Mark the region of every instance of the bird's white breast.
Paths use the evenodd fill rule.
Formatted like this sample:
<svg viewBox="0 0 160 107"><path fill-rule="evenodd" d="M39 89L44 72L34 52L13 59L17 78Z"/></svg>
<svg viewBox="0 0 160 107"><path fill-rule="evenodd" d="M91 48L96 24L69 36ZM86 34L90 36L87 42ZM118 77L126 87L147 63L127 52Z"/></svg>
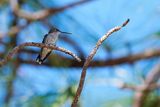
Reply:
<svg viewBox="0 0 160 107"><path fill-rule="evenodd" d="M50 44L56 44L56 42L58 39L60 33L59 32L55 32L55 33L48 34L47 39L46 37L45 43Z"/></svg>

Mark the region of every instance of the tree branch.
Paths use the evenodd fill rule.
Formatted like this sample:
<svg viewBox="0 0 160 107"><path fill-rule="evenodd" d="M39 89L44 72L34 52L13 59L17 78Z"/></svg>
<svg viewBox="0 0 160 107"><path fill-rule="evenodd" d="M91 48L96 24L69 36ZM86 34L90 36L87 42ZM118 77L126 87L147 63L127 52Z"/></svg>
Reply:
<svg viewBox="0 0 160 107"><path fill-rule="evenodd" d="M159 62L156 66L155 64L155 68L154 66L153 68L149 73L146 78L145 83L149 85L150 85L156 82L160 79L160 64Z"/></svg>
<svg viewBox="0 0 160 107"><path fill-rule="evenodd" d="M129 21L129 19L126 21L120 26L115 27L110 30L103 36L99 39L96 45L87 58L84 64L83 69L81 75L80 81L76 94L72 103L71 107L76 107L77 105L77 103L81 94L83 88L86 75L86 71L89 65L97 51L100 46L103 42L105 40L113 33L120 30L122 27L126 26Z"/></svg>
<svg viewBox="0 0 160 107"><path fill-rule="evenodd" d="M24 18L28 20L33 20L31 21L36 20L38 20L43 19L49 16L50 15L54 14L58 12L64 11L65 10L79 5L90 1L94 1L92 0L81 0L77 2L72 3L62 7L47 9L40 10L36 12L30 13L32 12L26 12L26 11L19 8L20 7L18 3L18 0L10 0L10 4L13 11L18 17Z"/></svg>
<svg viewBox="0 0 160 107"><path fill-rule="evenodd" d="M89 67L100 67L113 66L121 64L131 63L141 60L152 58L160 56L160 49L155 50L151 49L147 49L149 50L136 54L130 55L127 56L114 59L106 60L108 59L104 60L94 60L90 63ZM51 55L51 57L58 59L57 61L60 62L60 59L62 59L64 60L62 61L68 65L67 67L83 67L84 61L78 62L72 59L57 55L56 57ZM57 67L62 67L62 65L58 63L56 63L53 61L49 59L48 58L48 62L46 62L42 65L49 66L53 66L53 65ZM29 49L25 50L27 49L23 50L20 50L20 53L35 54L39 53L37 52L39 51L29 50L31 49L27 50ZM40 65L36 63L31 60L28 60L20 59L21 63L29 64ZM2 56L3 54L4 53L0 53ZM83 59L83 57L80 58ZM48 63L49 62L51 63Z"/></svg>
<svg viewBox="0 0 160 107"><path fill-rule="evenodd" d="M124 89L128 89L134 91L136 91L140 89L138 87L133 85L129 85L125 83L122 83L118 85L118 88Z"/></svg>
<svg viewBox="0 0 160 107"><path fill-rule="evenodd" d="M153 69L150 71L145 80L145 83L143 84L143 88L140 88L142 89L138 91L137 90L135 94L133 107L143 107L144 103L146 100L146 99L150 92L156 88L158 88L157 86L160 84L157 84L158 79L159 81L160 75L160 64L159 62L156 66L155 64L155 68L154 66Z"/></svg>
<svg viewBox="0 0 160 107"><path fill-rule="evenodd" d="M31 46L44 48L48 48L53 50L57 50L65 53L70 55L74 58L79 62L81 61L81 59L70 51L63 48L51 45L44 44L40 43L28 42L23 44L22 44L18 46L17 46L10 52L9 53L1 62L0 60L0 66L1 66L7 63L13 56L15 54L21 49L27 46Z"/></svg>
<svg viewBox="0 0 160 107"><path fill-rule="evenodd" d="M129 85L124 83L120 84L120 86L119 87L123 89L129 89L133 91L135 91L135 95L134 100L133 107L143 107L147 98L150 93L151 92L156 89L159 88L160 88L160 83L157 83L157 82L160 78L160 64L159 62L156 66L155 64L155 68L154 66L153 68L148 74L143 84L139 85L135 86L137 85L131 86Z"/></svg>
<svg viewBox="0 0 160 107"><path fill-rule="evenodd" d="M7 35L8 35L12 36L16 34L26 27L31 23L29 22L28 22L24 25L20 26L16 25L11 27L9 31L5 33L1 32L0 35L0 39L6 36Z"/></svg>

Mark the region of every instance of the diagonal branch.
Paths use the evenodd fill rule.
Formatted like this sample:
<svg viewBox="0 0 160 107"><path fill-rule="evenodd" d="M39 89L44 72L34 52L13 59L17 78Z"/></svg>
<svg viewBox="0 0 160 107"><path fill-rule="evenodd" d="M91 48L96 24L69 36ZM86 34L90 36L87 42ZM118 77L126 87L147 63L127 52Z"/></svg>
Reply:
<svg viewBox="0 0 160 107"><path fill-rule="evenodd" d="M160 78L160 64L159 62L156 66L155 64L155 68L154 66L153 69L150 71L145 80L146 84L151 85L153 83L157 82Z"/></svg>
<svg viewBox="0 0 160 107"><path fill-rule="evenodd" d="M18 0L10 0L10 4L13 11L16 15L22 18L24 18L28 20L38 20L43 19L49 16L50 15L54 14L58 12L61 12L65 10L79 5L90 1L94 1L92 0L81 0L77 2L72 3L62 7L47 9L40 10L36 12L28 12L24 10L20 9L20 7L18 3Z"/></svg>
<svg viewBox="0 0 160 107"><path fill-rule="evenodd" d="M79 62L82 60L76 55L70 51L63 48L51 45L44 44L40 43L28 42L26 43L24 43L18 46L17 46L10 52L9 53L1 62L0 60L0 66L2 66L8 62L14 55L15 54L21 49L27 46L31 46L44 48L48 48L53 50L57 50L65 53L70 55L74 58Z"/></svg>
<svg viewBox="0 0 160 107"><path fill-rule="evenodd" d="M81 75L80 81L76 94L72 103L71 107L76 107L77 105L78 100L81 94L83 88L86 75L86 71L89 65L97 51L100 46L103 42L104 41L113 33L120 30L122 27L126 26L129 21L129 19L126 21L120 26L115 27L110 30L103 36L99 39L96 45L87 58L84 64L83 69Z"/></svg>

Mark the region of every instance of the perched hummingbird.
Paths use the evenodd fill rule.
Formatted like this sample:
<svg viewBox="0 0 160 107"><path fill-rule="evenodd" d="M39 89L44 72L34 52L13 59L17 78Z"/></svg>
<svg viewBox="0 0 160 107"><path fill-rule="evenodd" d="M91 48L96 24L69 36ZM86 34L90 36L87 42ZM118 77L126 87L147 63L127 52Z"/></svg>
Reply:
<svg viewBox="0 0 160 107"><path fill-rule="evenodd" d="M58 39L60 34L64 33L65 34L70 34L72 33L64 32L63 32L58 29L54 27L53 27L49 30L48 34L45 35L43 39L42 43L47 44L56 45L56 43ZM42 64L47 57L51 54L52 50L50 49L45 48L41 48L41 51L36 60L36 62L39 62L37 63Z"/></svg>

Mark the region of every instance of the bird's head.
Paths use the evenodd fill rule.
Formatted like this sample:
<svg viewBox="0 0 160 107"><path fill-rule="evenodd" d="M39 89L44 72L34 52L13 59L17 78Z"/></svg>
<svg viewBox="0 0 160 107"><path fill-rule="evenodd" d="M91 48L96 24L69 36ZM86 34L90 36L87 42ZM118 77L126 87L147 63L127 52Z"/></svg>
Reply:
<svg viewBox="0 0 160 107"><path fill-rule="evenodd" d="M72 34L68 32L63 32L55 27L52 27L49 31L49 33L59 33L57 32L67 34Z"/></svg>

